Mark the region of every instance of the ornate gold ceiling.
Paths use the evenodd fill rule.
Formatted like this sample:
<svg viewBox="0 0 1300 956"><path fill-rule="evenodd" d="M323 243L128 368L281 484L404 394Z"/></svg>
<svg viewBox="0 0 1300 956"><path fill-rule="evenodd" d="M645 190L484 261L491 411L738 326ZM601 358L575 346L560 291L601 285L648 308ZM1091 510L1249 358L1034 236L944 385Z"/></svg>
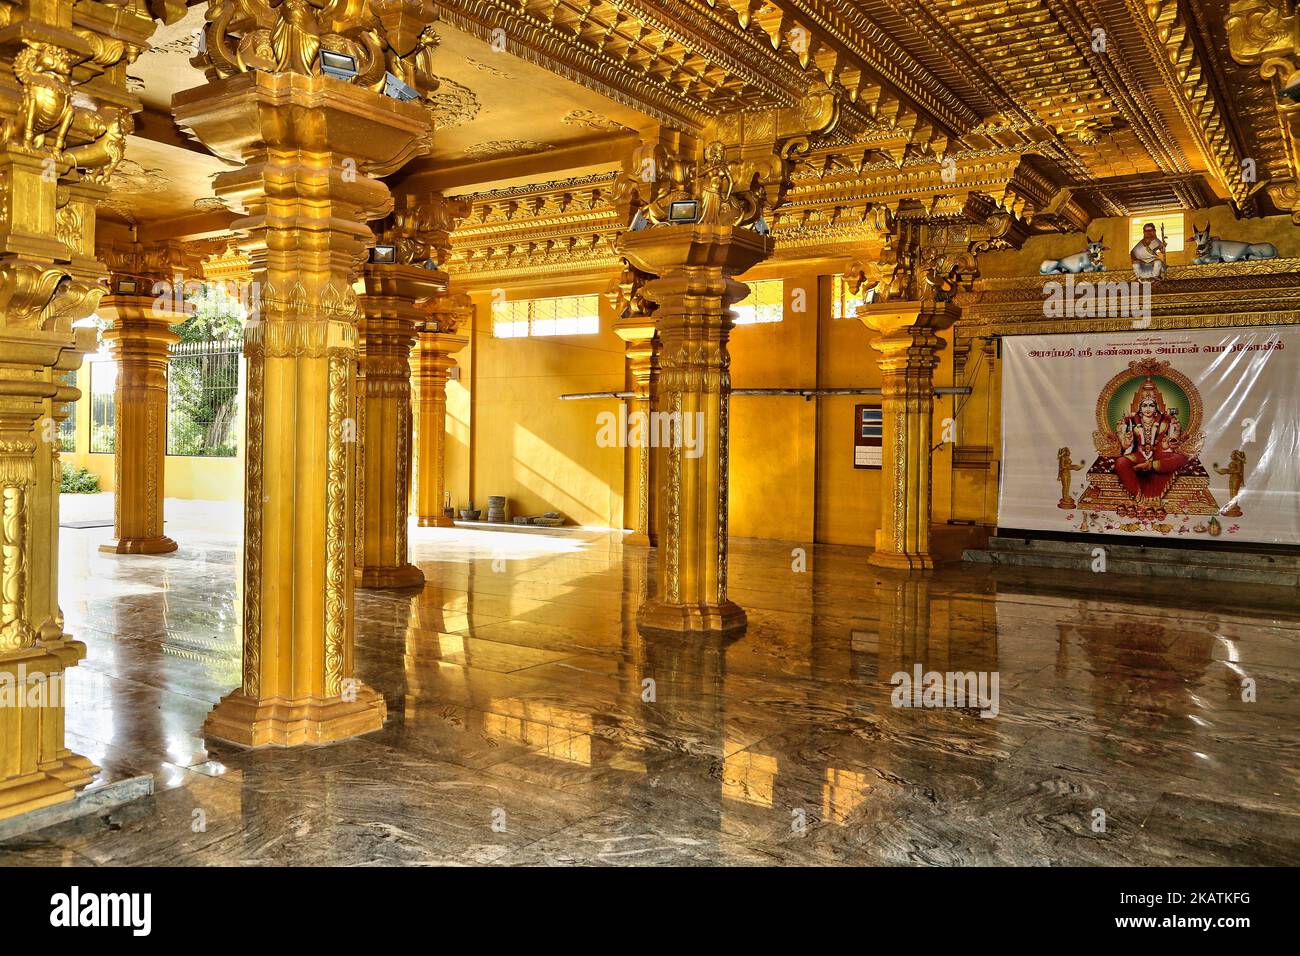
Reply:
<svg viewBox="0 0 1300 956"><path fill-rule="evenodd" d="M557 268L566 248L573 263L593 266L613 256L592 238L620 227L614 214L554 197L609 181L624 154L671 131L694 144L767 109L795 110L822 90L838 102L838 122L796 170L787 208L772 218L773 231L786 247L819 250L859 241L873 229L883 205L977 191L1025 220L1031 230L1078 230L1092 218L1231 202L1245 215L1300 209L1293 99L1279 96L1296 53L1295 0L440 0L435 148L404 177L416 189L452 184L492 214L458 229L453 267L485 275L509 261L509 270ZM148 112L136 131L159 144L145 165L176 183L194 175L172 175L160 154L195 148L165 123L171 93L200 82L188 61L204 9L201 3L172 26L159 27L153 45L129 70ZM193 214L202 196L172 197L178 189L116 196L121 220ZM180 4L172 0L168 17L180 18ZM515 218L499 218L513 201Z"/></svg>

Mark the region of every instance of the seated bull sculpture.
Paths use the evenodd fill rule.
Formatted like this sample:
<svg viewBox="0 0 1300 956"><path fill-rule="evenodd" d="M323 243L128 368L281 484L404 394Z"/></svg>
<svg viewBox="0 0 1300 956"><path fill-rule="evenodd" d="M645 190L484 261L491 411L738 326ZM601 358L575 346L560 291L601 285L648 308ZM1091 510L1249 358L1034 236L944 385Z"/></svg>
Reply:
<svg viewBox="0 0 1300 956"><path fill-rule="evenodd" d="M1101 240L1094 240L1086 236L1087 244L1085 251L1064 257L1058 260L1044 260L1040 266L1040 274L1097 272L1104 271L1103 254L1106 249Z"/></svg>
<svg viewBox="0 0 1300 956"><path fill-rule="evenodd" d="M1225 240L1210 234L1209 222L1203 230L1193 224L1193 240L1196 245L1197 256L1192 260L1196 265L1276 258L1278 254L1276 248L1272 243L1250 243L1239 241Z"/></svg>

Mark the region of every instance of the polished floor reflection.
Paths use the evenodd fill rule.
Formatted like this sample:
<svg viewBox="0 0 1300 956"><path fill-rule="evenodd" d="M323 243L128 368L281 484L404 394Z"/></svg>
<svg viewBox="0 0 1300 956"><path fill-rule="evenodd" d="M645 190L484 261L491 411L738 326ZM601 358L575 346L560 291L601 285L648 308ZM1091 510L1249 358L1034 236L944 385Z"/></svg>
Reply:
<svg viewBox="0 0 1300 956"><path fill-rule="evenodd" d="M158 791L150 800L0 845L2 864L1300 864L1300 610L1291 591L1040 570L955 566L918 581L870 569L857 548L810 548L804 572L786 544L735 541L730 593L750 614L747 634L725 647L642 639L631 623L645 586L647 554L608 534L419 529L412 532L414 557L429 580L419 595L357 592L358 675L387 696L391 719L377 735L322 748L246 751L199 736L206 711L238 681L237 512L169 500L167 529L181 550L164 557L100 555L95 549L112 529L63 530L63 595L69 630L87 640L89 659L70 674L69 744L102 765L104 780L152 771ZM968 707L894 707L891 675L921 670L997 674L997 716Z"/></svg>

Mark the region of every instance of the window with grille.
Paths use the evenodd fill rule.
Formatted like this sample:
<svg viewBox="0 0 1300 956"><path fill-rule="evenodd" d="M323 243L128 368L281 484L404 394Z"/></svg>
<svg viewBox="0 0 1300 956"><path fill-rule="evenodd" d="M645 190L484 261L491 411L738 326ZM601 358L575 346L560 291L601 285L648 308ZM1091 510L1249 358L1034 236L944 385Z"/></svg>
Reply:
<svg viewBox="0 0 1300 956"><path fill-rule="evenodd" d="M784 303L784 279L768 279L747 281L751 293L740 303L733 305L732 309L736 315L735 325L743 325L779 322L783 320Z"/></svg>
<svg viewBox="0 0 1300 956"><path fill-rule="evenodd" d="M590 334L599 332L599 295L586 295L500 301L492 304L493 336L500 338Z"/></svg>
<svg viewBox="0 0 1300 956"><path fill-rule="evenodd" d="M91 413L89 449L91 453L113 454L115 449L115 388L118 369L117 362L105 356L89 362L90 373Z"/></svg>
<svg viewBox="0 0 1300 956"><path fill-rule="evenodd" d="M64 408L67 413L65 418L60 422L58 435L59 439L59 452L64 453L74 453L76 449L75 444L77 412L77 403L68 403ZM76 370L66 372L60 379L61 384L73 387L76 385Z"/></svg>
<svg viewBox="0 0 1300 956"><path fill-rule="evenodd" d="M193 457L236 457L237 436L234 426L238 407L239 365L242 343L238 338L221 340L178 342L170 347L168 374L168 410L167 451L169 455Z"/></svg>

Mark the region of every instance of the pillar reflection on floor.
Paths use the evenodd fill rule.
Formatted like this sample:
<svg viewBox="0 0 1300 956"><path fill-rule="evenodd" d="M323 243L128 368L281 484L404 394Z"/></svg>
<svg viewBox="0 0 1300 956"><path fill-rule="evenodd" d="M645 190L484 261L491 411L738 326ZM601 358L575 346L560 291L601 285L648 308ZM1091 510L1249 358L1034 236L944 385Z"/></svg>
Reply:
<svg viewBox="0 0 1300 956"><path fill-rule="evenodd" d="M102 713L70 708L69 739L104 766L99 779L152 771L160 782L149 813L115 812L101 822L0 849L0 862L38 862L69 852L94 862L265 863L1074 863L1083 864L1300 862L1292 799L1300 614L1263 588L1210 596L1191 593L1179 582L1109 578L1104 596L1072 572L944 565L928 576L864 569L860 548L810 547L806 574L792 573L788 547L773 542L733 541L733 583L750 619L745 636L726 645L682 635L644 635L634 626L650 554L642 547L623 548L619 533L415 528L411 554L429 582L420 594L357 592L357 675L389 701L390 719L380 732L321 748L253 752L199 736L207 707L239 679L234 611L235 521L187 519L187 502L168 501L169 513L190 545L173 555L122 562L94 551L109 529L66 531L64 561L69 627L86 632L90 654L77 671L105 682ZM895 706L893 676L921 671L999 674L999 713L986 718L971 706ZM1268 690L1253 704L1241 700L1242 673ZM1106 832L1091 828L1096 808L1106 812ZM204 812L206 833L192 832L195 810Z"/></svg>

